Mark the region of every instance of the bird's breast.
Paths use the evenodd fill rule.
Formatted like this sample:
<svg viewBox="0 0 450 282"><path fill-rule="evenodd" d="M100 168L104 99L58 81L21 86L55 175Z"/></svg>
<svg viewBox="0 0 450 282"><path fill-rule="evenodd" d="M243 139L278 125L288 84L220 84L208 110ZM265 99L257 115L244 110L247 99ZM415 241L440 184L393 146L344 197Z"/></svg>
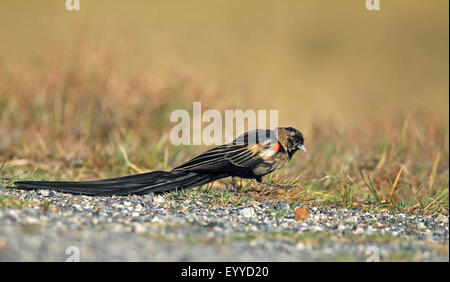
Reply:
<svg viewBox="0 0 450 282"><path fill-rule="evenodd" d="M264 161L255 166L252 170L254 174L258 176L262 176L272 172L285 166L289 160L289 158L287 154L286 153L278 152L273 153L269 150L267 150L265 155L261 156Z"/></svg>

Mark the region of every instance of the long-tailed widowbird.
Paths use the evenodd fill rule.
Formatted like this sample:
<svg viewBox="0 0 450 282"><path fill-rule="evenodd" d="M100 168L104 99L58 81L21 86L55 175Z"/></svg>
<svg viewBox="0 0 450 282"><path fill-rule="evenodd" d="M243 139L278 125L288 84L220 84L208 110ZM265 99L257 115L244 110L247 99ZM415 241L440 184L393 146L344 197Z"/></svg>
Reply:
<svg viewBox="0 0 450 282"><path fill-rule="evenodd" d="M282 127L275 131L260 129L247 132L230 143L219 146L205 152L168 172L164 171L157 171L134 175L100 180L72 182L68 181L15 181L15 187L10 188L29 190L46 189L62 192L96 196L103 196L136 194L140 195L152 192L157 193L179 189L188 189L209 183L216 180L228 177L237 177L255 179L261 183L263 176L285 166L297 150L305 150L303 134L293 127Z"/></svg>

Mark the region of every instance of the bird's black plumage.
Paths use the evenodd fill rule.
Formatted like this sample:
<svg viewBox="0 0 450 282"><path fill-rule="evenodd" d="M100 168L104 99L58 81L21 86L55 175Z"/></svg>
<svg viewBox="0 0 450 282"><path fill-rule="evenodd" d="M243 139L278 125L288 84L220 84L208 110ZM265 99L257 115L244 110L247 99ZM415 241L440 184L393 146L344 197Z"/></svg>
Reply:
<svg viewBox="0 0 450 282"><path fill-rule="evenodd" d="M157 193L179 189L187 189L206 184L219 179L231 176L232 177L253 178L260 182L263 176L282 167L288 162L296 151L300 149L305 151L303 135L297 130L291 127L279 128L275 131L267 130L255 130L247 132L230 143L213 148L168 172L162 171L157 171L134 175L100 180L72 182L68 181L18 181L13 184L17 186L9 188L28 190L45 189L76 194L106 196L114 195L145 194L151 192Z"/></svg>

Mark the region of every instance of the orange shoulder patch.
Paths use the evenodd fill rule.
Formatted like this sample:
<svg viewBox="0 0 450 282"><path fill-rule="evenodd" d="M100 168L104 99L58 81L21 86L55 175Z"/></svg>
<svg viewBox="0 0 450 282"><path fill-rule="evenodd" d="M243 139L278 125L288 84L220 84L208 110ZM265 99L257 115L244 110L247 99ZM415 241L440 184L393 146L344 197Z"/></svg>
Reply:
<svg viewBox="0 0 450 282"><path fill-rule="evenodd" d="M275 152L279 152L278 151L280 148L280 144L278 143L273 146L268 149Z"/></svg>

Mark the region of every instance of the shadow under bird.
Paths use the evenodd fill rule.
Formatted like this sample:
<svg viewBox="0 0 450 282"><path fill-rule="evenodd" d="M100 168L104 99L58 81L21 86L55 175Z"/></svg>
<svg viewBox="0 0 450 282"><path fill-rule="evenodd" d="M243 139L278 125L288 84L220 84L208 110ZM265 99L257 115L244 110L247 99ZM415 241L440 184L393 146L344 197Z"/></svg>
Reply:
<svg viewBox="0 0 450 282"><path fill-rule="evenodd" d="M134 194L140 195L153 192L158 193L180 189L188 189L209 183L216 180L232 176L234 186L234 177L254 179L263 184L274 184L262 182L263 176L285 166L293 156L296 151L301 150L306 151L302 133L293 127L283 127L273 130L259 129L248 132L236 138L233 142L216 147L205 152L168 172L164 171L157 171L115 178L90 181L16 181L14 186L9 188L26 190L47 189L62 192L77 194L97 196L127 195Z"/></svg>

